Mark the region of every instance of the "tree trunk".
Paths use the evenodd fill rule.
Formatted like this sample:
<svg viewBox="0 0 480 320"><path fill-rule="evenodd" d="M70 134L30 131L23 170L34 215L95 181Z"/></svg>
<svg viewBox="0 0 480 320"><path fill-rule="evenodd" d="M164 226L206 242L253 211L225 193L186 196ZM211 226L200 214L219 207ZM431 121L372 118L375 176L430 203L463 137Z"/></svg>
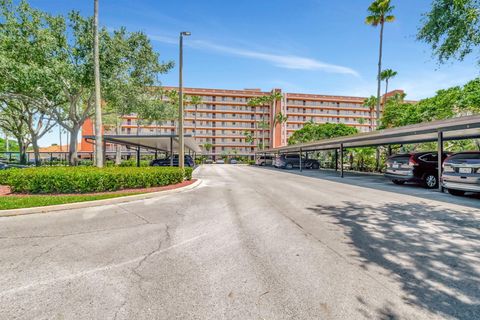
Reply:
<svg viewBox="0 0 480 320"><path fill-rule="evenodd" d="M383 101L383 108L385 109L387 99L388 87L388 79L386 79L385 84L386 82L385 93Z"/></svg>
<svg viewBox="0 0 480 320"><path fill-rule="evenodd" d="M81 128L77 125L70 130L70 135L69 156L69 161L70 165L75 166L77 165L78 161L77 146L77 142L78 134Z"/></svg>
<svg viewBox="0 0 480 320"><path fill-rule="evenodd" d="M381 81L380 75L381 73L382 59L383 39L384 22L381 23L380 34L379 55L378 65L377 82L377 97L376 116L377 120L376 127L378 127L380 116L380 101Z"/></svg>
<svg viewBox="0 0 480 320"><path fill-rule="evenodd" d="M19 160L20 164L24 165L27 164L26 155L26 147L22 139L17 137L17 141L19 149Z"/></svg>
<svg viewBox="0 0 480 320"><path fill-rule="evenodd" d="M40 166L40 153L37 139L34 134L33 136L32 134L31 139L33 141L31 141L34 152L34 156L35 164L36 166Z"/></svg>
<svg viewBox="0 0 480 320"><path fill-rule="evenodd" d="M99 54L99 44L98 23L99 19L98 14L98 4L99 0L94 0L94 63L95 97L95 146L96 146L95 150L96 166L102 168L104 161L103 148L102 123L101 102L100 79Z"/></svg>

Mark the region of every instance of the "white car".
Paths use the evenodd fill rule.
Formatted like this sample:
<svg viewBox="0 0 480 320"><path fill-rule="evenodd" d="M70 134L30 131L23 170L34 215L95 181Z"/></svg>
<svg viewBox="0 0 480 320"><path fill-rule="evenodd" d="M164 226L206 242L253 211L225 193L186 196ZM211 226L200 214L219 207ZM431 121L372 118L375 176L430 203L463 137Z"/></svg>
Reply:
<svg viewBox="0 0 480 320"><path fill-rule="evenodd" d="M223 164L226 162L222 159L219 159L214 162L217 164Z"/></svg>
<svg viewBox="0 0 480 320"><path fill-rule="evenodd" d="M231 159L233 160L230 160L230 164L236 164L239 162L235 159Z"/></svg>

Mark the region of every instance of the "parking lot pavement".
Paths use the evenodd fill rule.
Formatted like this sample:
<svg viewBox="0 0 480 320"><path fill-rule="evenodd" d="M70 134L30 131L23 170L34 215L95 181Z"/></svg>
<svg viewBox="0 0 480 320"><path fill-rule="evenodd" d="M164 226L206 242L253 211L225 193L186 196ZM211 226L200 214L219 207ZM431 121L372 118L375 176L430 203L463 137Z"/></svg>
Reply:
<svg viewBox="0 0 480 320"><path fill-rule="evenodd" d="M330 173L284 171L235 165L204 165L195 170L194 176L203 180L195 189L141 201L37 215L0 218L0 319L348 319L480 319L480 212L471 199L464 205L450 201L454 197L437 194L437 199L409 194L376 178L349 177L341 180Z"/></svg>
<svg viewBox="0 0 480 320"><path fill-rule="evenodd" d="M267 167L266 170L277 170L281 172L299 175L341 183L352 186L352 185L379 190L383 190L401 194L413 196L428 200L432 200L448 202L480 209L480 194L475 194L471 193L461 197L449 195L446 191L442 193L436 189L430 190L414 183L408 183L404 185L395 185L390 180L385 178L383 174L355 172L345 171L344 178L339 177L339 173L332 170L304 170L300 172L300 170L290 170L278 169L271 167Z"/></svg>

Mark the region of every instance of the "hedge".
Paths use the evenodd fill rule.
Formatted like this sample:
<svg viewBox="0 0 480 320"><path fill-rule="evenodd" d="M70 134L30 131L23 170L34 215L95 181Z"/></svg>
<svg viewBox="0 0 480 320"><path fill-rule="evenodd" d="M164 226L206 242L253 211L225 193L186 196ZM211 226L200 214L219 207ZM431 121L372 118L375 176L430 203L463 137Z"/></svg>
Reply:
<svg viewBox="0 0 480 320"><path fill-rule="evenodd" d="M94 167L36 167L38 168L16 169L4 170L0 172L0 184L9 185L13 192L22 193L42 194L55 193L83 193L113 191L125 189L156 187L179 183L185 179L190 180L192 176L192 168L186 168L183 172L181 169L173 167L143 167L139 168L133 167L99 168Z"/></svg>

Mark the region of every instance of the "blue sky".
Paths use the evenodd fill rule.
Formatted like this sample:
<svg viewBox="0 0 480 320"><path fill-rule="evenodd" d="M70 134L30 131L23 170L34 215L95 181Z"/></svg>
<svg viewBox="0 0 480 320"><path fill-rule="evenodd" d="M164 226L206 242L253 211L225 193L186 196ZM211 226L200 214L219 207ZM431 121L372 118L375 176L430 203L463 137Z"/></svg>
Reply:
<svg viewBox="0 0 480 320"><path fill-rule="evenodd" d="M111 29L126 26L128 30L141 30L150 36L155 48L161 55L162 60L178 60L178 33L183 30L191 31L193 35L185 40L184 86L229 89L258 88L265 90L281 88L287 92L298 92L328 94L368 96L375 93L376 85L375 81L378 52L378 29L365 25L364 20L370 0L350 0L338 1L316 0L238 0L234 1L216 0L179 0L169 1L147 0L100 0L100 24ZM430 96L440 89L464 83L478 75L478 67L472 57L464 61L440 65L432 58L430 48L414 39L420 24L421 15L429 9L430 1L408 0L393 0L397 21L386 26L384 48L384 67L396 70L399 74L391 83L391 88L404 89L411 100ZM29 0L33 6L52 13L65 13L74 9L87 16L93 12L93 1L79 0ZM160 79L164 85L178 85L178 70L175 68ZM51 138L47 137L42 144L49 144Z"/></svg>

